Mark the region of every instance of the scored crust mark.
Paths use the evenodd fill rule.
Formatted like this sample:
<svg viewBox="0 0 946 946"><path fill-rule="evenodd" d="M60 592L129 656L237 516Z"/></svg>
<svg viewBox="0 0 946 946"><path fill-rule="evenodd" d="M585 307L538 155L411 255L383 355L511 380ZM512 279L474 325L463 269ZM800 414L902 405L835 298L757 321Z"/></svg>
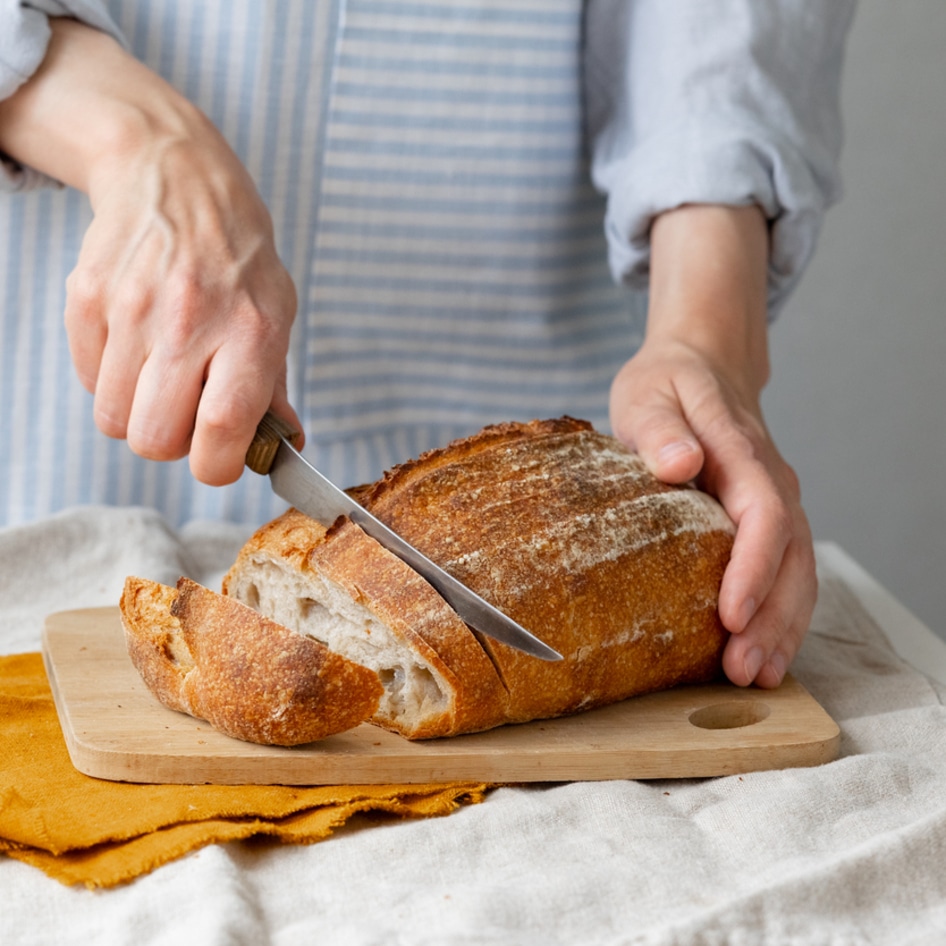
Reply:
<svg viewBox="0 0 946 946"><path fill-rule="evenodd" d="M472 436L456 440L445 446L427 451L417 458L395 466L385 472L376 483L358 486L348 490L349 495L370 510L387 495L406 489L415 478L427 476L434 469L455 463L468 461L480 453L493 451L518 442L529 441L534 444L543 437L594 430L592 425L586 421L565 416L557 419L534 420L527 423L507 422L487 426Z"/></svg>
<svg viewBox="0 0 946 946"><path fill-rule="evenodd" d="M127 578L120 606L130 657L152 693L168 707L205 720L223 733L250 742L287 746L307 743L352 728L376 711L382 688L375 674L230 598L219 595L183 577L176 589L133 577Z"/></svg>
<svg viewBox="0 0 946 946"><path fill-rule="evenodd" d="M492 639L471 627L470 629L486 656L493 666L500 683L508 696L510 688L503 675L502 663L498 658L492 646Z"/></svg>

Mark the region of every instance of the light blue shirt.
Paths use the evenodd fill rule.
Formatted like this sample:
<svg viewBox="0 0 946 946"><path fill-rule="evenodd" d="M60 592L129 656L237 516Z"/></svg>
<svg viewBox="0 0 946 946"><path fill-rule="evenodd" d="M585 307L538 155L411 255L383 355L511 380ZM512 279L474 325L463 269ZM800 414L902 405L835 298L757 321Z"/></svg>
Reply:
<svg viewBox="0 0 946 946"><path fill-rule="evenodd" d="M47 13L72 15L114 34L206 111L245 162L273 216L279 251L295 281L300 302L289 363L290 397L304 420L309 458L343 486L374 479L385 468L495 421L572 414L607 429L607 394L612 376L637 347L645 309L650 223L656 214L685 202L759 203L771 221L770 309L776 312L811 258L825 209L839 196L839 72L854 0L426 0L300 0L185 3L181 0L126 0L22 3L0 0L0 98L9 95L39 67L48 39ZM198 517L262 522L282 508L265 481L249 472L235 485L217 490L194 482L184 462L162 464L141 460L94 429L90 398L74 377L63 327L64 285L91 216L86 198L6 159L1 174L0 241L0 524L28 521L80 503L146 504L178 523Z"/></svg>

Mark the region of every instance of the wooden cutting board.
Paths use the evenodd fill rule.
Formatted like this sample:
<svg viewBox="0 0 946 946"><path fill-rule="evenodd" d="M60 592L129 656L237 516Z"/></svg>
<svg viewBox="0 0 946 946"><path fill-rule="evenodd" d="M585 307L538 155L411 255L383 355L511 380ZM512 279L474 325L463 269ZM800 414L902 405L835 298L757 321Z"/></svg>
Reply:
<svg viewBox="0 0 946 946"><path fill-rule="evenodd" d="M405 783L461 781L520 782L707 777L767 769L817 765L836 758L840 740L839 728L801 684L789 676L778 690L742 689L726 684L684 687L632 699L572 717L504 727L489 732L414 743L367 724L308 746L291 748L256 746L219 734L205 723L162 707L147 690L127 656L117 607L58 612L47 619L43 640L45 664L71 760L79 771L102 779L152 783L279 784L296 785Z"/></svg>

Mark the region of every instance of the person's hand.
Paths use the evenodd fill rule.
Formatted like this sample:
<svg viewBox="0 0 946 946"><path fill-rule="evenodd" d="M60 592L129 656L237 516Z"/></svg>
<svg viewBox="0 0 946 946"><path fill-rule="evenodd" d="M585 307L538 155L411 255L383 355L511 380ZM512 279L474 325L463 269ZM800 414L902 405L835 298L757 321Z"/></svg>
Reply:
<svg viewBox="0 0 946 946"><path fill-rule="evenodd" d="M764 310L765 225L756 209L692 207L666 214L654 227L651 301L647 337L638 354L618 373L611 390L611 421L616 436L639 453L657 477L672 484L693 481L720 501L737 527L732 555L720 588L719 611L722 624L732 633L722 660L726 675L737 685L778 686L802 643L814 607L817 585L811 532L801 504L797 477L776 449L762 416L758 398L768 374Z"/></svg>
<svg viewBox="0 0 946 946"><path fill-rule="evenodd" d="M616 435L639 453L656 476L668 483L683 483L695 479L700 487L718 498L738 528L732 555L719 593L719 613L723 624L732 634L724 654L724 671L735 684L779 685L807 630L817 590L810 530L800 502L797 477L778 452L767 431L756 403L737 389L702 353L683 342L670 341L645 345L617 376L612 389L612 420Z"/></svg>
<svg viewBox="0 0 946 946"><path fill-rule="evenodd" d="M295 289L276 252L270 217L248 173L210 122L166 83L128 55L112 39L71 21L55 20L50 48L39 72L0 111L4 151L88 192L95 215L68 283L65 321L72 357L81 382L93 394L96 425L108 436L126 438L132 451L155 460L171 460L187 455L195 478L218 486L238 479L258 421L268 408L299 426L286 394L286 357L296 306Z"/></svg>
<svg viewBox="0 0 946 946"><path fill-rule="evenodd" d="M74 365L84 386L94 394L95 422L106 435L127 439L130 449L145 457L162 461L188 455L194 477L215 486L238 479L257 422L270 406L283 417L295 418L287 402L285 364L296 300L292 282L276 255L269 216L245 171L212 131L204 127L179 140L157 139L123 154L94 176L89 189L95 216L84 239L77 266L68 279L65 321Z"/></svg>

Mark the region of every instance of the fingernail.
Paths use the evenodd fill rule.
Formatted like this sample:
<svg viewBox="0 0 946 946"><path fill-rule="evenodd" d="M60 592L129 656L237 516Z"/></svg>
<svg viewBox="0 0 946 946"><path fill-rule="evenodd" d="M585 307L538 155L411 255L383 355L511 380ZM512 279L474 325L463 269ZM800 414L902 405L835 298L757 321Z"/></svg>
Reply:
<svg viewBox="0 0 946 946"><path fill-rule="evenodd" d="M658 459L660 463L670 463L683 456L692 454L698 449L696 444L692 441L686 440L677 440L664 445L658 453Z"/></svg>
<svg viewBox="0 0 946 946"><path fill-rule="evenodd" d="M778 681L781 682L787 670L787 661L784 655L780 652L776 651L769 659L768 664L772 671L776 676Z"/></svg>
<svg viewBox="0 0 946 946"><path fill-rule="evenodd" d="M747 678L750 683L755 680L764 662L765 656L761 648L757 647L752 647L746 654L744 662L744 668Z"/></svg>

